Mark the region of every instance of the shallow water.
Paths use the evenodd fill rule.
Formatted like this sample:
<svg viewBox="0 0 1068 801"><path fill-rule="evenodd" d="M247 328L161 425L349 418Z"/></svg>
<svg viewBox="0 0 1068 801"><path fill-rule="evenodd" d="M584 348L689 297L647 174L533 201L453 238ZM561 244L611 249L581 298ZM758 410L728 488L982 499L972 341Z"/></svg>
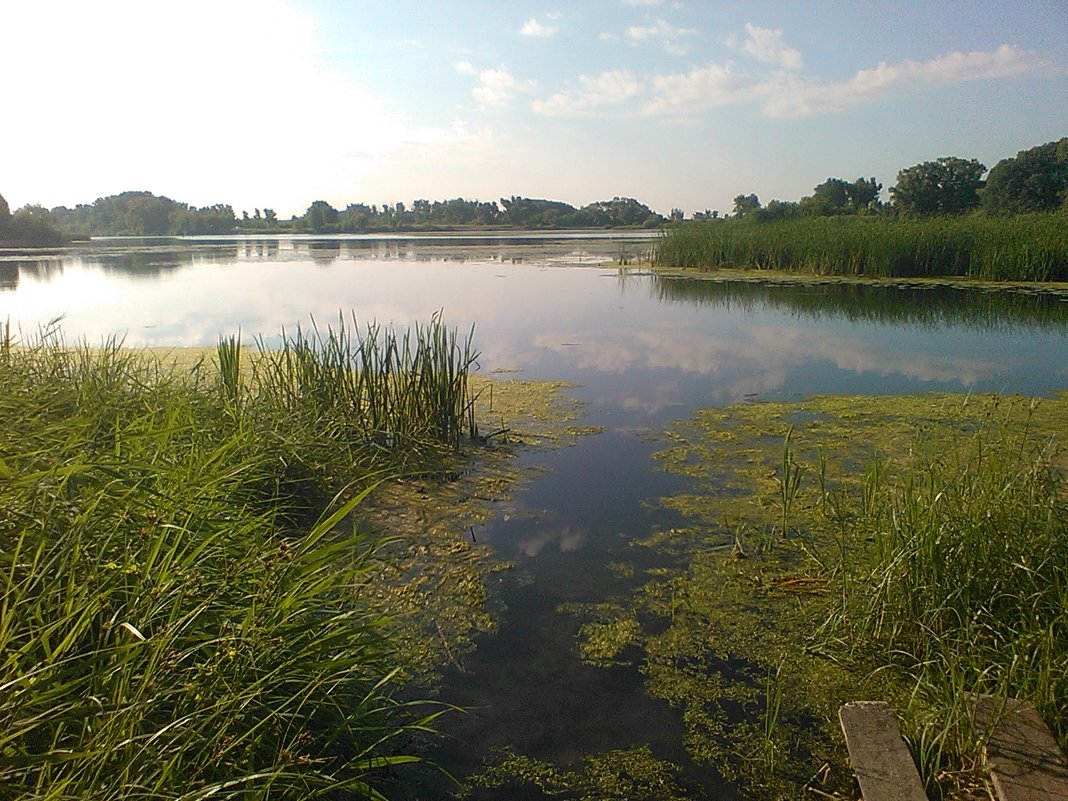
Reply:
<svg viewBox="0 0 1068 801"><path fill-rule="evenodd" d="M482 371L515 371L518 378L568 379L587 410L581 425L604 426L604 433L580 438L575 446L522 457L543 470L498 517L475 532L518 569L497 576L492 601L501 625L449 677L442 697L472 710L446 724L453 737L435 756L459 777L478 768L494 747L510 746L520 753L563 764L589 753L650 743L657 757L685 763L678 712L647 696L636 669L584 667L577 658L577 619L557 610L563 603L596 602L625 594L630 582L609 568L612 562L640 559L626 542L679 522L656 499L680 490L682 480L654 467L652 434L701 407L758 399L801 399L816 393L885 394L934 390L1042 394L1068 388L1068 303L1056 296L940 288L885 288L836 285L784 286L657 277L640 268L616 266L649 250L648 236L539 235L497 237L381 237L104 240L56 254L0 254L0 318L27 337L57 318L68 340L122 337L128 345L212 345L222 333L275 343L282 328L330 323L340 313L403 327L441 311L447 323L464 331L474 324ZM690 776L709 797L730 798L733 791L706 771Z"/></svg>

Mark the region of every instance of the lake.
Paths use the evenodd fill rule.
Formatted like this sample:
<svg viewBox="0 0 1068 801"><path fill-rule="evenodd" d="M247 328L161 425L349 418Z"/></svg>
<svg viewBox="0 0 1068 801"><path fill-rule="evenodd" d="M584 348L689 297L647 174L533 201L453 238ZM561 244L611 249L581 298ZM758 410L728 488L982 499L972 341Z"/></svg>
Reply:
<svg viewBox="0 0 1068 801"><path fill-rule="evenodd" d="M628 590L628 580L608 567L623 558L636 560L628 542L679 522L656 501L684 487L684 479L658 469L650 455L663 445L656 434L698 408L763 400L800 400L817 393L886 394L950 391L1045 394L1068 388L1068 301L1054 293L820 283L796 285L660 277L630 264L653 246L649 233L614 233L329 237L258 237L100 240L56 253L0 253L0 318L27 337L58 319L66 339L96 343L115 335L134 347L212 345L224 334L275 344L282 329L333 322L339 313L403 328L441 311L447 324L465 331L473 326L481 371L521 378L566 380L585 409L581 425L604 428L566 448L525 453L520 460L540 470L513 501L476 534L517 568L494 579L491 598L500 631L481 638L461 670L447 675L441 698L471 709L444 724L451 737L434 756L460 778L477 769L494 748L505 748L565 765L584 755L649 743L658 757L686 763L679 712L647 695L636 669L583 666L576 654L578 619L560 611L561 604L597 602ZM737 797L710 772L693 769L692 777L712 799Z"/></svg>

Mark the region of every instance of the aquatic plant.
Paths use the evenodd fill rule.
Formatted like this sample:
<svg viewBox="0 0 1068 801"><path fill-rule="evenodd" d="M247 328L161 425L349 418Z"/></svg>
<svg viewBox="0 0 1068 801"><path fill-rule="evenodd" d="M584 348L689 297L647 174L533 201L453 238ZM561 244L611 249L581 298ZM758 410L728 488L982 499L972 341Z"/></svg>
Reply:
<svg viewBox="0 0 1068 801"><path fill-rule="evenodd" d="M975 215L930 218L846 217L818 217L760 223L742 220L701 222L667 228L656 248L655 260L658 265L699 268L732 267L819 274L882 277L963 276L988 280L1019 281L1068 281L1068 219L1061 211L1002 217Z"/></svg>
<svg viewBox="0 0 1068 801"><path fill-rule="evenodd" d="M569 610L583 619L579 654L592 665L615 665L625 656L641 668L650 693L679 707L685 728L684 743L693 759L744 785L749 798L799 798L814 780L820 793L848 791L850 778L836 718L839 703L864 698L887 699L905 715L905 734L933 793L967 784L978 753L967 717L968 693L1010 694L1033 699L1064 745L1068 670L1068 564L1068 510L1063 482L1068 395L1042 399L930 394L904 397L815 397L800 403L750 403L703 411L668 431L669 446L656 455L665 468L692 478L694 491L665 498L664 503L692 518L694 524L657 533L640 544L661 552L678 568L654 569L628 602ZM796 480L802 465L815 480Z"/></svg>
<svg viewBox="0 0 1068 801"><path fill-rule="evenodd" d="M317 340L291 339L284 351L253 356L251 380L242 380L240 341L230 337L219 343L217 370L202 361L188 372L108 339L100 347L68 346L53 328L33 341L3 347L0 375L5 391L0 404L0 796L16 798L251 798L382 797L402 766L417 762L413 748L445 707L401 698L400 676L406 659L389 636L392 611L375 587L388 538L357 529L348 521L380 477L400 463L431 469L444 448L454 448L469 360L437 318L408 345L392 335L364 347L359 367L377 373L350 378L353 354L336 331ZM369 391L387 392L385 406L360 405ZM388 449L379 437L384 430L398 434ZM360 429L374 418L383 421L381 430Z"/></svg>

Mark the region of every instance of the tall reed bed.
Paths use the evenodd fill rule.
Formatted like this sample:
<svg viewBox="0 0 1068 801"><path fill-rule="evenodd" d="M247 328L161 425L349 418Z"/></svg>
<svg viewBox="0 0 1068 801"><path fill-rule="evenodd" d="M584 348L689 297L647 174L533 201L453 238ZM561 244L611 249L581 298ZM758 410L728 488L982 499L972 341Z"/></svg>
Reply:
<svg viewBox="0 0 1068 801"><path fill-rule="evenodd" d="M734 267L834 275L890 277L964 276L989 280L1024 281L1068 281L1068 217L1062 212L1001 217L976 215L936 218L850 217L808 218L774 222L712 221L685 224L669 229L656 247L655 260L659 265L701 268Z"/></svg>
<svg viewBox="0 0 1068 801"><path fill-rule="evenodd" d="M464 408L441 387L463 388L471 354L436 319L407 340L372 332L354 352L341 330L314 340L290 338L280 353L261 353L246 381L240 342L226 339L218 351L219 369L183 373L111 340L101 348L69 347L52 331L35 342L0 348L0 704L0 797L46 799L383 797L399 766L412 762L412 738L430 727L439 707L400 700L396 677L402 659L384 633L388 615L368 592L384 540L352 529L346 518L383 470L395 468L401 451L433 458L428 439L451 448L458 430L443 425L441 404ZM386 412L366 399L370 386L392 395ZM384 432L397 432L388 450L377 439ZM350 378L353 355L365 375ZM341 380L365 383L338 391ZM405 370L428 374L400 379ZM312 504L329 510L317 519Z"/></svg>

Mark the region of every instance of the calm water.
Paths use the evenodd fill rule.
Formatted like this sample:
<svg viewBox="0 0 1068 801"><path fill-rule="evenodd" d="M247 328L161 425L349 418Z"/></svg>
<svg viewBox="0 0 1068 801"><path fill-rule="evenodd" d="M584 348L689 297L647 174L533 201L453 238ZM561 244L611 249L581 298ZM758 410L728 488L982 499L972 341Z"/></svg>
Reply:
<svg viewBox="0 0 1068 801"><path fill-rule="evenodd" d="M657 278L638 270L601 265L648 251L650 241L641 237L540 235L504 237L391 237L104 240L57 255L0 255L0 317L28 334L59 317L67 338L95 341L118 334L130 345L211 345L224 333L276 341L279 330L354 312L359 320L408 326L441 310L447 323L465 330L474 323L482 370L516 370L521 378L567 378L588 410L584 424L605 426L605 433L581 439L575 447L523 457L545 468L511 507L477 533L517 566L494 586L493 603L500 620L500 633L484 638L449 680L443 697L472 709L449 724L454 737L435 756L459 776L478 768L493 748L502 746L563 764L587 753L651 743L656 756L684 763L679 717L667 705L646 696L637 670L584 668L576 657L577 620L557 612L560 603L601 601L628 588L606 568L611 561L637 559L627 540L676 523L654 500L679 489L681 480L654 469L649 434L703 406L757 399L799 399L815 393L891 393L942 390L1044 394L1068 387L1068 303L1054 296L952 290L821 286L798 288ZM714 776L694 771L691 777L711 799L734 797Z"/></svg>

